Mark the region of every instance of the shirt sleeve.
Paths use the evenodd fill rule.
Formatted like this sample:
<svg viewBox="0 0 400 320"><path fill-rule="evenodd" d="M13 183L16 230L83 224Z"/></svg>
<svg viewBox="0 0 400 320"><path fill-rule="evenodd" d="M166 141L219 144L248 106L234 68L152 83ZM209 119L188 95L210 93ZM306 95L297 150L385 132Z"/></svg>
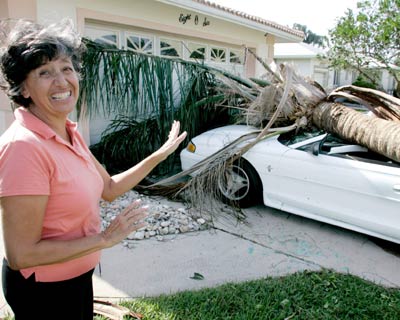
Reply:
<svg viewBox="0 0 400 320"><path fill-rule="evenodd" d="M24 141L14 141L2 146L0 153L0 197L18 195L50 195L50 185L51 171L48 158L41 148L37 145Z"/></svg>

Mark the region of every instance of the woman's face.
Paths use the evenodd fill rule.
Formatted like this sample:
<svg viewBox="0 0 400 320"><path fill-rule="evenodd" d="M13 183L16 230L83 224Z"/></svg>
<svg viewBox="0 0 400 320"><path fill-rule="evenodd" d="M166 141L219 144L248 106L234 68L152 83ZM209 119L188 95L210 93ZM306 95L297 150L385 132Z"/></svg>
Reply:
<svg viewBox="0 0 400 320"><path fill-rule="evenodd" d="M70 58L61 56L31 71L24 82L23 95L26 98L30 97L33 103L32 107L38 111L43 115L49 117L66 117L74 108L78 99L79 89L79 83L78 76L74 68Z"/></svg>

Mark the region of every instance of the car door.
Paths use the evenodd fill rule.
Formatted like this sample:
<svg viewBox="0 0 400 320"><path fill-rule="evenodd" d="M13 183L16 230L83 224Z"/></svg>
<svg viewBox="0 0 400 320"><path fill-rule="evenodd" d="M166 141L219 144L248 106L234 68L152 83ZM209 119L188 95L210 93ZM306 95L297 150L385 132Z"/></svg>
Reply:
<svg viewBox="0 0 400 320"><path fill-rule="evenodd" d="M307 147L288 149L282 156L277 172L280 181L277 192L279 200L283 203L282 209L308 217L371 234L377 234L400 239L400 167L393 167L368 161L353 160L347 151L346 156L337 153L333 154L312 152L315 143Z"/></svg>

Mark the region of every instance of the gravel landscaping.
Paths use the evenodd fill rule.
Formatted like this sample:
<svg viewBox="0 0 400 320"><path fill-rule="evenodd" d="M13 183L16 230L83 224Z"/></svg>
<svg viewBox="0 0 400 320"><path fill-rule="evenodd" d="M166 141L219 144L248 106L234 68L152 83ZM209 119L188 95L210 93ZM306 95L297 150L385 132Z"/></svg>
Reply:
<svg viewBox="0 0 400 320"><path fill-rule="evenodd" d="M140 229L130 234L123 243L127 247L132 247L134 241L146 239L154 237L161 242L165 236L197 231L204 230L209 228L209 223L193 208L189 208L183 203L169 201L161 197L146 196L135 191L129 191L112 202L101 201L100 205L102 221L102 227L106 228L110 222L126 207L137 199L141 199L143 205L149 205L149 214L146 220L148 224L145 228Z"/></svg>

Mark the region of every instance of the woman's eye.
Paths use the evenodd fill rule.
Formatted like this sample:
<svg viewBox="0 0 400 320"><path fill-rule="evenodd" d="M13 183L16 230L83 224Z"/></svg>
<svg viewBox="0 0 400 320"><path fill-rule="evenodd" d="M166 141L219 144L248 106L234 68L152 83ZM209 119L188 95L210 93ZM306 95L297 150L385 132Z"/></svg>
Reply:
<svg viewBox="0 0 400 320"><path fill-rule="evenodd" d="M44 71L40 71L39 74L40 77L46 77L50 76L50 72L46 70L42 70Z"/></svg>
<svg viewBox="0 0 400 320"><path fill-rule="evenodd" d="M65 67L64 70L63 68L64 72L68 72L69 73L74 71L74 69L72 67L68 66L69 67Z"/></svg>

